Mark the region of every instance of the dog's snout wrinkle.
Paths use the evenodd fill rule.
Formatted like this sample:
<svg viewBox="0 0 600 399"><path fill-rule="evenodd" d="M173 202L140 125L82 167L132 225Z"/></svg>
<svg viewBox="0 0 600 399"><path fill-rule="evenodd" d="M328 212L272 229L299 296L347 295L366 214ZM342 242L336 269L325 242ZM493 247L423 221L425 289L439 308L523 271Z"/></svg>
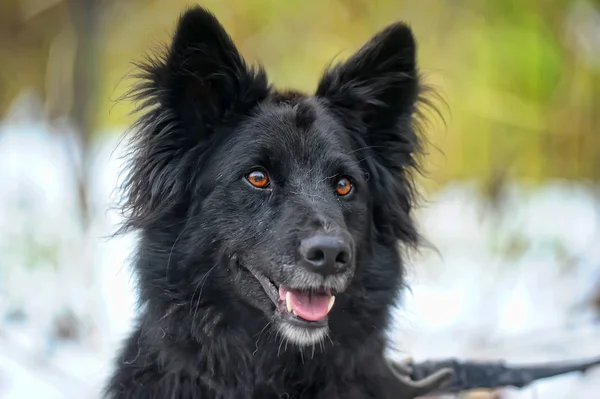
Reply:
<svg viewBox="0 0 600 399"><path fill-rule="evenodd" d="M319 234L303 239L300 244L300 254L302 263L304 267L313 272L326 276L344 272L350 265L352 258L351 248L347 239L340 235L331 235Z"/></svg>

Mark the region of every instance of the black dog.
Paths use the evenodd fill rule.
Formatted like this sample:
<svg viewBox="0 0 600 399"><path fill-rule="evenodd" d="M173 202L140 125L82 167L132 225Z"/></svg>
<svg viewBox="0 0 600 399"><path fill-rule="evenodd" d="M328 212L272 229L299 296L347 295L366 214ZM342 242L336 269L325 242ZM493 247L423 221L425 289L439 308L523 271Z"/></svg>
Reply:
<svg viewBox="0 0 600 399"><path fill-rule="evenodd" d="M422 92L415 61L416 46L410 29L402 23L393 24L375 36L349 60L326 71L314 96L274 91L262 69L248 66L216 18L200 7L184 13L168 51L142 65L142 82L132 94L145 112L135 127L125 188L125 230L138 230L141 234L135 266L141 304L140 320L118 359L117 368L106 390L110 398L324 398L402 398L414 395L387 365L384 354L390 310L403 283L403 267L398 244L415 245L420 240L410 215L415 195L410 174L417 166L420 142L416 127L417 106Z"/></svg>

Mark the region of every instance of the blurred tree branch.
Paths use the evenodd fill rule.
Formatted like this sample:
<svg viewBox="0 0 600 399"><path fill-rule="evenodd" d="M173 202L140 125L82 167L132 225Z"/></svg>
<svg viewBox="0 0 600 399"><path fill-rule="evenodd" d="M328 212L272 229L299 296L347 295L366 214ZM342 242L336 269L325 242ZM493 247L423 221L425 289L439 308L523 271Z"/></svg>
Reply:
<svg viewBox="0 0 600 399"><path fill-rule="evenodd" d="M71 112L70 118L78 134L81 156L81 162L77 172L77 179L80 219L85 230L89 224L89 201L87 191L87 182L89 178L89 155L92 135L95 125L95 121L99 72L99 12L97 0L68 0L72 23L75 29L76 41L75 58L73 72L74 101Z"/></svg>
<svg viewBox="0 0 600 399"><path fill-rule="evenodd" d="M571 362L545 363L523 366L510 366L502 362L478 362L455 359L433 360L417 363L400 363L396 362L391 364L399 375L408 375L412 381L419 381L446 369L452 370L453 374L451 378L443 384L431 385L428 394L456 394L478 389L496 389L510 387L523 388L539 380L576 372L585 373L592 368L600 366L600 357L597 358Z"/></svg>

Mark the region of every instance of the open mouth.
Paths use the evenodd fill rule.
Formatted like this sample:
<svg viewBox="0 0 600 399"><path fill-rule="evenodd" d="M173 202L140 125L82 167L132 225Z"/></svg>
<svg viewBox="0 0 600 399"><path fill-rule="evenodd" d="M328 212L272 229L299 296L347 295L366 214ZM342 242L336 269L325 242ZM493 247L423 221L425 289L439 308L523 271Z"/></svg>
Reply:
<svg viewBox="0 0 600 399"><path fill-rule="evenodd" d="M269 297L275 305L277 310L284 319L289 322L300 327L311 328L323 327L327 325L328 319L328 315L332 308L335 302L335 297L330 289L304 289L292 288L281 285L278 286L268 278L255 272L250 269L251 274L257 279Z"/></svg>
<svg viewBox="0 0 600 399"><path fill-rule="evenodd" d="M331 291L327 290L315 291L317 290L304 290L292 289L281 285L278 290L279 297L278 310L281 305L285 304L285 311L294 318L301 322L315 323L316 325L323 325L327 323L327 317L333 306L335 301L335 296L331 294Z"/></svg>

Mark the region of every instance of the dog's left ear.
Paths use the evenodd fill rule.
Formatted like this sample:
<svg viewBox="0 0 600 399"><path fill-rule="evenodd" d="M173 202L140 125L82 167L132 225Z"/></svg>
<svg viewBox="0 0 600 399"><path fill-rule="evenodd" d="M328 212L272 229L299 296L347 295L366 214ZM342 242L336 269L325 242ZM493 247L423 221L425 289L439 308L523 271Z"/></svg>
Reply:
<svg viewBox="0 0 600 399"><path fill-rule="evenodd" d="M418 80L416 64L416 45L410 28L402 23L396 23L379 32L356 53L345 62L337 65L324 74L317 89L316 96L325 98L334 106L358 116L371 128L384 127L395 122L399 117L411 115L418 93Z"/></svg>
<svg viewBox="0 0 600 399"><path fill-rule="evenodd" d="M419 138L415 131L413 117L419 96L420 88L416 63L416 45L410 28L401 22L391 25L377 34L345 62L337 65L325 72L317 88L316 96L324 101L333 114L357 137L360 150L365 153L360 158L368 159L366 168L370 174L372 189L377 190L375 194L375 226L392 236L407 242L417 243L418 235L409 217L414 199L414 193L407 169L416 166L415 154L419 152Z"/></svg>

